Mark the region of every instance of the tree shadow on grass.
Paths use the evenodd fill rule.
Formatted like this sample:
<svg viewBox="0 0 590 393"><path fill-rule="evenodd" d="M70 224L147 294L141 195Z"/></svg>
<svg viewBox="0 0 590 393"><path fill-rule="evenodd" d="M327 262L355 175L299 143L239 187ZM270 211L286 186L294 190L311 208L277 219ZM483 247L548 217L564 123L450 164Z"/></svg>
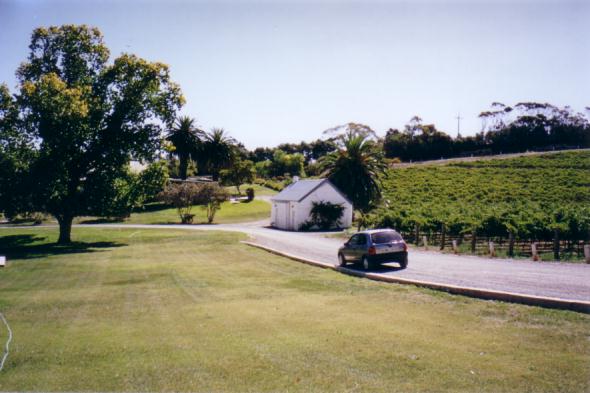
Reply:
<svg viewBox="0 0 590 393"><path fill-rule="evenodd" d="M97 224L120 223L125 222L129 217L85 217L78 222L81 224ZM173 206L168 205L158 202L151 202L140 208L134 208L131 213L136 214L156 212L172 208Z"/></svg>
<svg viewBox="0 0 590 393"><path fill-rule="evenodd" d="M21 235L12 235L0 237L0 255L6 256L8 260L17 260L39 258L55 255L83 253L101 252L111 248L126 246L126 244L122 243L106 241L96 242L75 242L65 245L61 245L54 243L47 243L47 237L27 234ZM39 244L34 243L44 242Z"/></svg>
<svg viewBox="0 0 590 393"><path fill-rule="evenodd" d="M146 204L141 208L139 208L133 209L133 213L139 213L154 212L169 209L173 207L160 202L155 202Z"/></svg>
<svg viewBox="0 0 590 393"><path fill-rule="evenodd" d="M94 218L81 220L79 223L82 224L101 224L116 223L120 223L125 221L125 219L123 218L106 218L101 217L97 218Z"/></svg>

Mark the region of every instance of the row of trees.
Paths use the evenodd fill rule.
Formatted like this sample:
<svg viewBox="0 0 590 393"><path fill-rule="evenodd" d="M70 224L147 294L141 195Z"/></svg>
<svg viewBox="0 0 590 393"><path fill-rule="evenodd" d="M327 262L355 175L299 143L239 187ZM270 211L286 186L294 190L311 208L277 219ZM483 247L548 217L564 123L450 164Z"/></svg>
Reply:
<svg viewBox="0 0 590 393"><path fill-rule="evenodd" d="M166 140L170 143L169 150L170 156L178 159L178 174L172 166L172 175L185 180L190 174L211 175L214 179L230 184L240 184L236 180L249 181L254 174L263 178L281 178L287 176L319 175L318 159L337 149L336 142L331 138L327 140L318 140L310 143L302 142L298 144L282 144L275 148L257 148L252 151L246 150L243 145L230 136L223 129L214 129L208 133L196 127L195 120L189 117L180 117L169 131ZM239 167L239 171L234 171L234 167Z"/></svg>
<svg viewBox="0 0 590 393"><path fill-rule="evenodd" d="M381 149L385 158L398 159L405 161L416 161L474 155L482 155L519 152L530 150L547 150L590 147L590 124L588 117L567 107L562 108L546 103L523 102L510 107L500 103L493 103L491 110L482 112L479 116L482 121L482 131L474 136L463 137L459 135L454 138L436 128L435 124L424 124L420 117L414 116L402 130L389 129L384 138L378 138L373 130L364 125L352 123L325 131L324 138L309 143L305 142L280 145L274 148L257 148L247 154L247 158L255 163L256 175L267 178L282 177L286 175L307 175L316 176L321 174L321 168L318 163L321 158L339 149L337 137L344 127L352 126L357 129L362 129L372 137L377 149Z"/></svg>
<svg viewBox="0 0 590 393"><path fill-rule="evenodd" d="M314 161L315 161L336 149L336 142L330 138L328 139L318 139L312 142L288 143L280 144L275 148L263 147L259 147L253 150L249 155L249 159L255 162L259 162L269 160L274 160L274 156L277 151L281 151L288 154L300 154L302 157L304 165Z"/></svg>
<svg viewBox="0 0 590 393"><path fill-rule="evenodd" d="M218 180L222 170L230 168L235 162L241 160L241 147L224 129L218 128L214 128L210 132L206 132L196 127L195 120L187 116L181 116L176 121L174 125L169 131L166 140L171 143L168 149L170 154L177 157L179 161L179 176L182 180L187 178L189 166L192 160L197 173L211 175L214 180Z"/></svg>
<svg viewBox="0 0 590 393"><path fill-rule="evenodd" d="M404 161L424 160L464 156L520 152L531 150L546 150L579 147L590 148L590 123L587 117L580 113L575 112L569 107L561 108L545 103L526 102L517 104L513 107L493 102L491 110L482 112L479 116L482 120L482 131L474 136L453 138L437 129L434 124L423 124L419 117L413 117L403 130L389 129L383 141L383 148L387 157L392 158L397 157Z"/></svg>

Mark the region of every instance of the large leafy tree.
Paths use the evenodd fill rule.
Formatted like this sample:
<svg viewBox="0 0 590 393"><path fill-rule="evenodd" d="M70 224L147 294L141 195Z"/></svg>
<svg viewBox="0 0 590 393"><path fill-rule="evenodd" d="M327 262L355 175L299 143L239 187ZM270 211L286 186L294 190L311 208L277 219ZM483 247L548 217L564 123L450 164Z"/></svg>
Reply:
<svg viewBox="0 0 590 393"><path fill-rule="evenodd" d="M323 157L320 161L323 171L323 175L328 177L352 202L355 208L364 215L380 200L382 187L381 180L386 173L387 166L382 156L381 150L377 146L375 142L370 139L370 135L366 133L347 132L339 138L339 149Z"/></svg>
<svg viewBox="0 0 590 393"><path fill-rule="evenodd" d="M0 189L0 208L6 215L11 216L18 210L17 206L22 199L13 198L11 185L17 180L15 175L21 171L22 164L28 159L28 155L31 151L24 138L18 131L16 127L18 120L19 113L17 104L6 85L0 85Z"/></svg>
<svg viewBox="0 0 590 393"><path fill-rule="evenodd" d="M178 157L179 161L179 170L181 179L186 179L187 175L187 170L190 159L196 160L198 155L202 140L204 136L204 132L196 127L194 119L187 116L180 116L172 127L166 139L175 147L172 153Z"/></svg>
<svg viewBox="0 0 590 393"><path fill-rule="evenodd" d="M210 131L212 132L207 133L203 145L199 165L199 171L202 166L214 179L218 181L220 172L223 169L229 168L232 164L235 158L235 149L238 142L223 129L219 128L215 128Z"/></svg>
<svg viewBox="0 0 590 393"><path fill-rule="evenodd" d="M74 217L100 211L105 206L96 206L94 201L101 201L100 195L111 192L125 175L130 159L151 160L160 147L163 125L171 126L176 112L184 102L178 85L171 82L168 67L161 63L152 63L130 54L124 54L109 63L109 52L98 29L86 26L64 25L65 26L35 29L32 35L28 60L16 70L20 89L13 99L19 113L18 119L12 118L10 127L3 127L0 137L0 144L13 152L27 151L24 153L10 153L9 156L17 157L16 174L12 179L9 198L3 198L3 204L13 200L26 201L31 209L52 214L58 220L60 231L58 243L71 242L71 227ZM0 111L0 123L7 121L7 114Z"/></svg>

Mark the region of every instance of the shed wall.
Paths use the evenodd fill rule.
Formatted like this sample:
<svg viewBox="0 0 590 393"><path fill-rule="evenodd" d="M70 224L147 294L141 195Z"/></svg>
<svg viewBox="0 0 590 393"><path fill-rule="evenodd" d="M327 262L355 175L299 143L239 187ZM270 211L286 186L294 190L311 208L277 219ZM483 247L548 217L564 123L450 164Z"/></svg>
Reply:
<svg viewBox="0 0 590 393"><path fill-rule="evenodd" d="M337 191L328 183L325 183L300 202L296 203L293 227L290 229L298 230L303 223L309 219L313 202L325 201L336 204L342 204L345 208L341 222L341 227L346 228L350 227L352 224L352 217L353 209L351 204Z"/></svg>

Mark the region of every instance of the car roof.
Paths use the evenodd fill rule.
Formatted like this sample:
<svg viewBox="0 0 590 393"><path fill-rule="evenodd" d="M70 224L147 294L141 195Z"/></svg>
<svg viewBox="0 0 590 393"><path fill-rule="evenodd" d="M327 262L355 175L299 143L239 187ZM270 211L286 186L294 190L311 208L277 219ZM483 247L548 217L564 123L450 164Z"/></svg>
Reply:
<svg viewBox="0 0 590 393"><path fill-rule="evenodd" d="M374 229L357 232L357 234L367 234L371 235L371 234L383 232L393 232L398 233L398 232L390 228L384 228L380 229Z"/></svg>

